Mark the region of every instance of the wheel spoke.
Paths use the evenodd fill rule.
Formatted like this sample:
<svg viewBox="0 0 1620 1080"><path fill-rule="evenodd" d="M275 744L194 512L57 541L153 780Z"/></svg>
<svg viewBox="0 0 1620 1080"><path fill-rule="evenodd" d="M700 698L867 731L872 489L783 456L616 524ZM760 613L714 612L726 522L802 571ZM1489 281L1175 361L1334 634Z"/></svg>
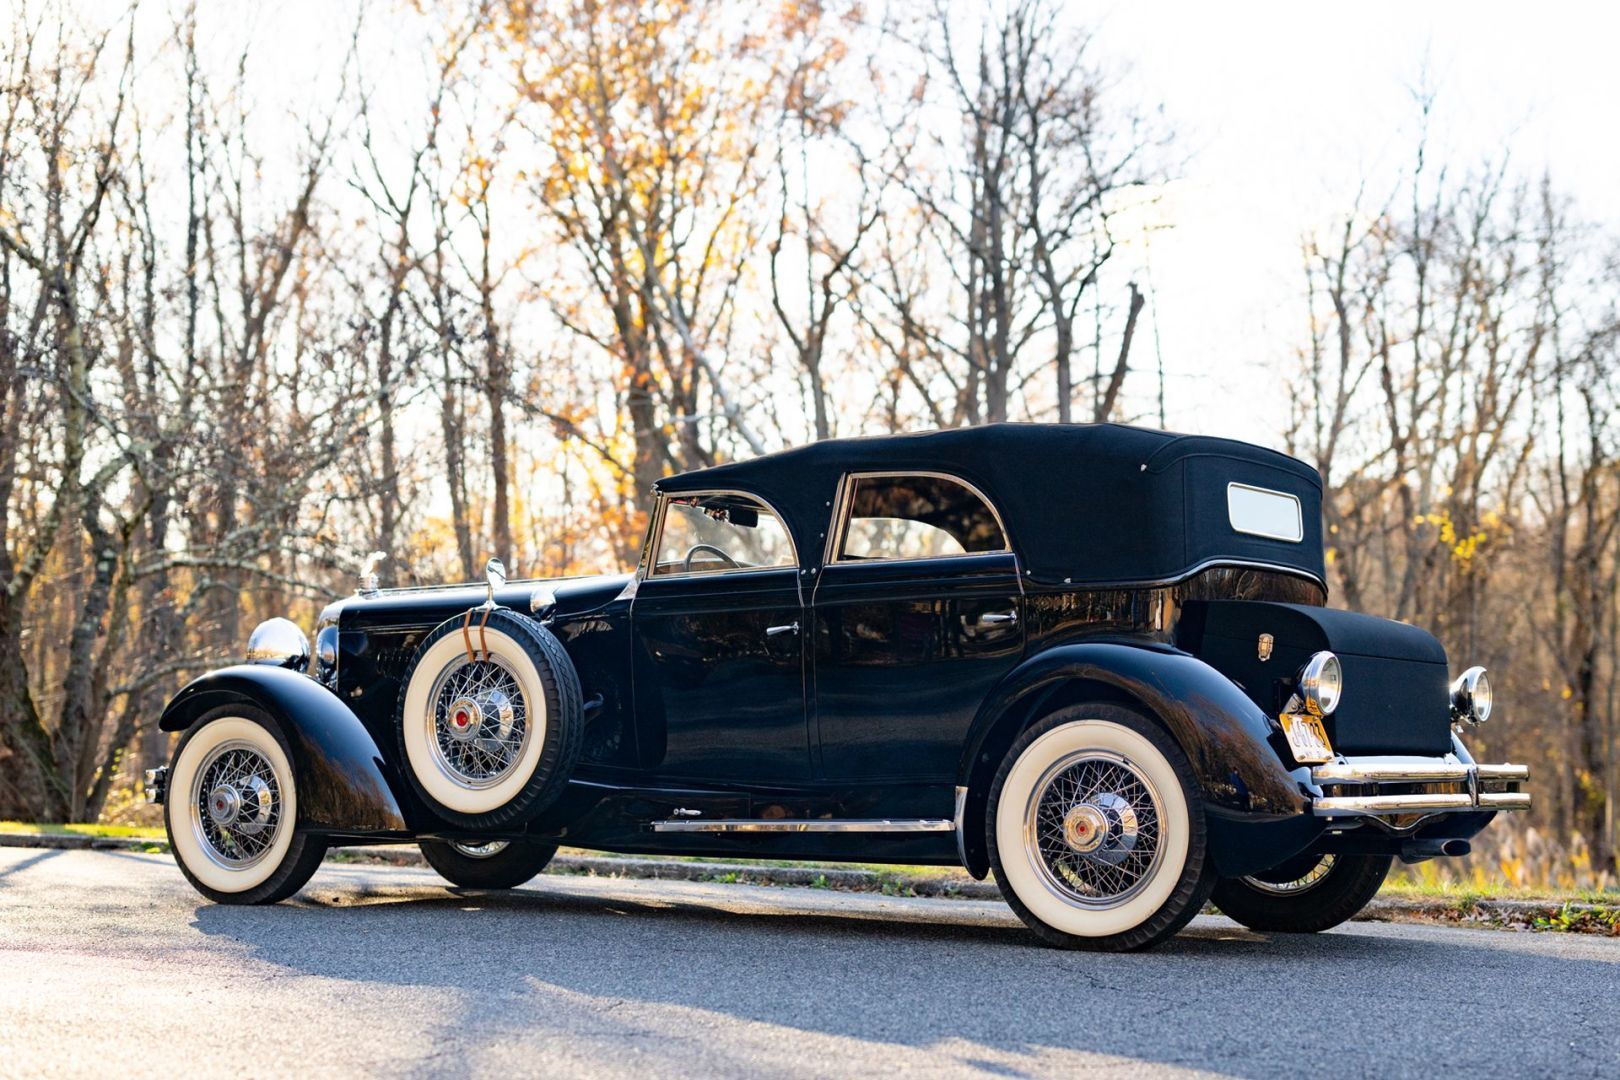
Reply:
<svg viewBox="0 0 1620 1080"><path fill-rule="evenodd" d="M459 656L440 672L430 699L432 744L444 770L458 785L478 789L500 782L516 768L530 737L526 700L514 671L500 658L468 660Z"/></svg>
<svg viewBox="0 0 1620 1080"><path fill-rule="evenodd" d="M216 748L200 763L193 785L191 804L195 830L211 860L229 869L246 869L269 851L281 831L282 790L272 763L257 747L236 740ZM268 799L268 808L261 805L259 793L261 788Z"/></svg>
<svg viewBox="0 0 1620 1080"><path fill-rule="evenodd" d="M1110 752L1080 752L1056 763L1037 785L1027 814L1026 834L1030 855L1054 889L1071 902L1090 907L1112 907L1124 902L1144 885L1158 865L1161 853L1158 799L1149 782L1129 761Z"/></svg>

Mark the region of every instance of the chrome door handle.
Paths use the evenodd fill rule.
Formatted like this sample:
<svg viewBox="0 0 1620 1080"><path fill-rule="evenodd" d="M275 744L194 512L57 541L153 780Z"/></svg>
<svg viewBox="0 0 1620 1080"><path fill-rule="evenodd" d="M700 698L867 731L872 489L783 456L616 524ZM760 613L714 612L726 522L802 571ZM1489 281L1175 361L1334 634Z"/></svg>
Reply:
<svg viewBox="0 0 1620 1080"><path fill-rule="evenodd" d="M789 633L798 634L800 631L800 625L797 621L789 624L766 627L765 633L767 637L774 637L782 634Z"/></svg>
<svg viewBox="0 0 1620 1080"><path fill-rule="evenodd" d="M1016 624L1019 618L1015 610L1008 612L990 612L979 615L977 619L977 625L982 628Z"/></svg>

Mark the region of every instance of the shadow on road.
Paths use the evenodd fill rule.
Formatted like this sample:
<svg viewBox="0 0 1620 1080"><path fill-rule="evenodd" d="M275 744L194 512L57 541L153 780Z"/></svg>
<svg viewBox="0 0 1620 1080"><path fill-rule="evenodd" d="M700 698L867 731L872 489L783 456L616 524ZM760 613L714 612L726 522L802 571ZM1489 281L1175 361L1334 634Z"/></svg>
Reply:
<svg viewBox="0 0 1620 1080"><path fill-rule="evenodd" d="M1335 1073L1422 1072L1426 1063L1501 1072L1507 1045L1518 1069L1615 1073L1617 1024L1611 1003L1620 991L1620 965L1476 935L1365 933L1265 937L1222 925L1199 924L1155 951L1124 955L1070 953L1041 947L1021 929L928 909L929 923L903 914L808 914L781 903L629 897L616 886L597 897L539 887L507 894L425 892L414 888L327 904L331 890L317 887L296 907L252 909L202 905L194 915L199 930L245 944L258 959L307 975L362 982L452 989L476 1004L446 1023L500 1026L553 1022L559 1011L588 1010L597 1035L610 1023L626 1038L646 1038L651 1008L667 1006L878 1044L925 1046L947 1043L1036 1057L1054 1050L1079 1050L1248 1075L1298 1070L1330 1047ZM1555 1029L1523 1006L1526 1000L1561 1002Z"/></svg>
<svg viewBox="0 0 1620 1080"><path fill-rule="evenodd" d="M0 880L29 869L49 859L62 854L62 850L52 849L50 850L42 850L31 856L24 858L10 866L0 870Z"/></svg>

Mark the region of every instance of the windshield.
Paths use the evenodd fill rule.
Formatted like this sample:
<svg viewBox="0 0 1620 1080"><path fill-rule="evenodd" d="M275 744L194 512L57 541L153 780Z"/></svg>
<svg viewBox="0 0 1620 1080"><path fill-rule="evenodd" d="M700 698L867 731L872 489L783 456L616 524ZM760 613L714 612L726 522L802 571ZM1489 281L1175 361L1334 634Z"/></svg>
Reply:
<svg viewBox="0 0 1620 1080"><path fill-rule="evenodd" d="M654 576L724 572L728 570L794 566L793 550L785 529L776 515L756 500L740 494L671 497L665 509L652 572Z"/></svg>

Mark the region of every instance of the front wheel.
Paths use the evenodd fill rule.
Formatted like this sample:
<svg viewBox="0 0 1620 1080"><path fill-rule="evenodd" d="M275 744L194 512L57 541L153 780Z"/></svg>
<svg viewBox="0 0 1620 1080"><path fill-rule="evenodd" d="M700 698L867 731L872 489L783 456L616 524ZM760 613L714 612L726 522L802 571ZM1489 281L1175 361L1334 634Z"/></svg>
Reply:
<svg viewBox="0 0 1620 1080"><path fill-rule="evenodd" d="M1377 894L1392 864L1392 857L1376 855L1305 855L1253 876L1218 881L1211 898L1222 913L1250 929L1263 932L1312 933L1327 930L1354 917Z"/></svg>
<svg viewBox="0 0 1620 1080"><path fill-rule="evenodd" d="M1062 708L1029 728L1006 753L988 798L987 841L995 877L1008 904L1043 941L1059 947L1119 951L1147 948L1175 934L1193 918L1207 897L1205 816L1196 781L1186 757L1172 738L1143 714L1118 705L1092 704Z"/></svg>
<svg viewBox="0 0 1620 1080"><path fill-rule="evenodd" d="M270 904L288 898L305 885L323 860L326 840L297 831L297 786L291 760L275 720L259 708L235 704L209 712L185 732L172 761L163 817L172 851L184 876L202 895L220 904Z"/></svg>
<svg viewBox="0 0 1620 1080"><path fill-rule="evenodd" d="M445 879L455 886L482 889L509 889L522 885L540 873L555 854L557 846L529 841L493 841L485 843L422 841L419 846L426 861Z"/></svg>

